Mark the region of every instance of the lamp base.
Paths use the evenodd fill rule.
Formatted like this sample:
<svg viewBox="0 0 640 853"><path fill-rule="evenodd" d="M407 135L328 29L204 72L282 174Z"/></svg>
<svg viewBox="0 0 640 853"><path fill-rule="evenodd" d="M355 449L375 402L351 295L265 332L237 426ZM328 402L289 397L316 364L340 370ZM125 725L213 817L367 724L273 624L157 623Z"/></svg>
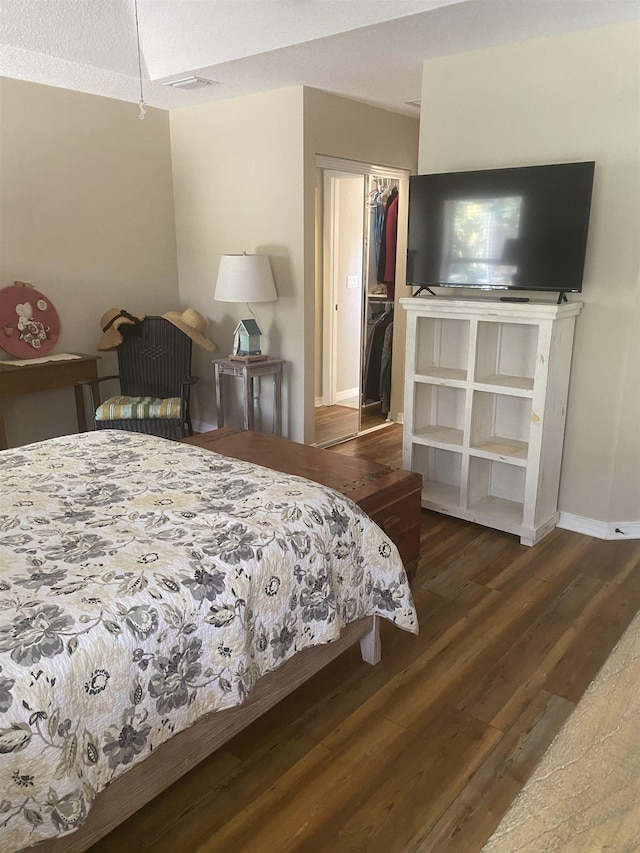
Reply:
<svg viewBox="0 0 640 853"><path fill-rule="evenodd" d="M229 360L242 362L247 363L266 360L270 357L266 354L246 355L231 354L228 356Z"/></svg>

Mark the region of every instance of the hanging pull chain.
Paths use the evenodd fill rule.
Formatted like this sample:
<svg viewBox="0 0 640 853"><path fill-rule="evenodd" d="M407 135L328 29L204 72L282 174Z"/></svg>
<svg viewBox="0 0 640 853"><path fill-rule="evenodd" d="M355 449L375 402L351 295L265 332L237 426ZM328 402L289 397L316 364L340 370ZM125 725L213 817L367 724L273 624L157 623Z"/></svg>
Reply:
<svg viewBox="0 0 640 853"><path fill-rule="evenodd" d="M146 112L146 104L144 100L142 79L141 56L139 33L138 8L137 0L134 0L135 16L136 29L137 49L138 69L139 75L140 99L138 103L139 109L139 119L144 120Z"/></svg>

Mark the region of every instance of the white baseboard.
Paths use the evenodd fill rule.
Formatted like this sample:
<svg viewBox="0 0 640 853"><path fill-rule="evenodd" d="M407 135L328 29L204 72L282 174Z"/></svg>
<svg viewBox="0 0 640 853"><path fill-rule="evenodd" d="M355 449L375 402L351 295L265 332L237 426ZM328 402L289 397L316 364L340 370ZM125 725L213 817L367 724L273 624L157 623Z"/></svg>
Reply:
<svg viewBox="0 0 640 853"><path fill-rule="evenodd" d="M604 522L563 512L561 512L557 526L561 528L602 539L607 540L640 539L640 521L614 522Z"/></svg>
<svg viewBox="0 0 640 853"><path fill-rule="evenodd" d="M339 403L345 400L348 400L353 398L358 399L360 395L359 388L355 386L355 388L348 389L336 392L336 403Z"/></svg>
<svg viewBox="0 0 640 853"><path fill-rule="evenodd" d="M359 390L355 388L353 389L348 389L343 391L337 392L335 402L338 404L345 400L359 397ZM325 405L323 397L314 397L314 407L321 407Z"/></svg>

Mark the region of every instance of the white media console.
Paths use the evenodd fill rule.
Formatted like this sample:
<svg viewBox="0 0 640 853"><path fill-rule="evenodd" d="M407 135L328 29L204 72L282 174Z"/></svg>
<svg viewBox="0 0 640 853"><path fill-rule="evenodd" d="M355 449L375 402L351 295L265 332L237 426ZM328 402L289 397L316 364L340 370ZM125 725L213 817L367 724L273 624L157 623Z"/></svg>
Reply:
<svg viewBox="0 0 640 853"><path fill-rule="evenodd" d="M418 296L399 300L407 314L404 414L403 467L423 475L421 506L518 535L523 544L533 545L554 528L559 518L557 504L575 319L583 303L503 302L491 299L472 299Z"/></svg>

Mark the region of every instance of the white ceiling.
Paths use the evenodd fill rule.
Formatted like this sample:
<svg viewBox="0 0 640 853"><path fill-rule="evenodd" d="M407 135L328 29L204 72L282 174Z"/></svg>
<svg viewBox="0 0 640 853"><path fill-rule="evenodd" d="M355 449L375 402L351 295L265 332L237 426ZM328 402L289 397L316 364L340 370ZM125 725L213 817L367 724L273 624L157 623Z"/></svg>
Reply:
<svg viewBox="0 0 640 853"><path fill-rule="evenodd" d="M543 36L640 19L640 0L137 0L144 98L149 105L171 109L299 84L304 84L408 114L418 114L407 102L420 100L423 59ZM0 0L0 75L136 102L140 100L134 0ZM194 90L169 89L162 83L194 74L215 81L216 85Z"/></svg>

